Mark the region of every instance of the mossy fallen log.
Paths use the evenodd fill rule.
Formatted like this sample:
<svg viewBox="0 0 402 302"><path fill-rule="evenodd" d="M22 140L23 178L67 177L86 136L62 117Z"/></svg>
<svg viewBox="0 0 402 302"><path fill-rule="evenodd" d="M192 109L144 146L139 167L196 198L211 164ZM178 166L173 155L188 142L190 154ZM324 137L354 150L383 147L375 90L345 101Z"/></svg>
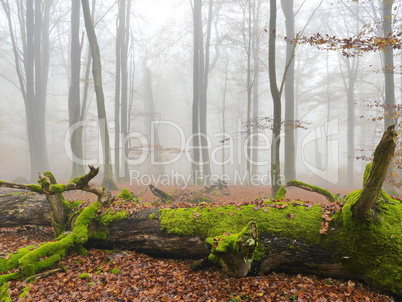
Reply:
<svg viewBox="0 0 402 302"><path fill-rule="evenodd" d="M176 208L172 205L164 205L157 208L139 208L135 211L110 211L111 194L102 188L90 186L88 182L97 174L98 169L90 166L90 172L66 185L51 184L45 180L41 185L32 187L32 190L46 194L55 194L74 189L83 189L98 195L98 201L80 210L74 218L68 220L72 231L63 233L56 241L47 243L35 249L28 247L0 259L0 269L4 274L0 276L0 293L4 293L6 281L34 274L56 262L74 247L82 250L82 246L133 249L162 257L191 258L204 258L212 254L225 269L227 273L236 276L274 271L283 271L295 273L311 273L324 276L360 279L382 290L402 297L402 240L402 203L380 190L376 199L362 218L354 210L354 206L363 199L364 189L350 193L345 199L344 203L332 202L325 205L298 201L263 201L259 200L252 204L219 206L204 202L194 207Z"/></svg>
<svg viewBox="0 0 402 302"><path fill-rule="evenodd" d="M361 193L361 189L348 195L344 205L337 202L324 206L292 201L282 202L270 201L257 205L253 204L240 206L230 205L219 207L205 204L190 208L176 208L147 209L132 214L121 220L110 222L106 228L95 221L90 227L91 237L87 247L92 247L133 249L160 257L191 258L206 258L213 250L214 242L218 242L224 237L238 234L253 221L258 228L258 237L255 250L251 253L249 270L251 274L279 271L295 273L308 273L331 277L361 279L380 289L398 295L402 295L402 259L396 256L402 254L402 204L382 192L378 201L373 210L374 216L364 223L354 217L351 208Z"/></svg>
<svg viewBox="0 0 402 302"><path fill-rule="evenodd" d="M158 257L203 259L209 256L211 250L205 242L240 233L252 220L258 228L258 236L256 247L252 254L249 269L251 274L279 271L295 273L308 273L332 277L360 279L378 288L398 295L402 295L402 260L394 255L402 254L402 204L382 192L378 201L372 210L374 215L364 223L354 217L351 208L361 193L360 189L348 195L345 204L331 203L325 206L293 201L268 201L240 206L233 205L219 206L204 204L189 208L149 208L129 214L123 211L112 214L108 213L97 213L89 223L88 241L83 245L87 248L132 249ZM8 259L18 262L21 257L18 253ZM0 279L16 278L19 276L5 274Z"/></svg>

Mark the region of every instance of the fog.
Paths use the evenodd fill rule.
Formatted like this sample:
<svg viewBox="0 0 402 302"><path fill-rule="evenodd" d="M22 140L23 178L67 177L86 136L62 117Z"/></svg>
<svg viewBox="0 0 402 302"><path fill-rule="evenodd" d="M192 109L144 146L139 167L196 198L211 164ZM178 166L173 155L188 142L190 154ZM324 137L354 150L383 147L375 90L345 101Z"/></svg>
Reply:
<svg viewBox="0 0 402 302"><path fill-rule="evenodd" d="M129 120L128 136L122 132L116 134L115 105L117 19L119 7L123 1L115 2L96 0L94 22L100 50L105 101L112 153L112 165L115 159L115 137L120 135L120 142L129 141L129 169L114 176L136 185L192 184L194 66L193 13L194 1L158 0L131 0L127 53ZM383 51L371 51L347 58L341 54L341 50L324 50L304 42L296 47L294 62L295 71L294 92L295 120L303 122L303 127L295 128L295 141L296 175L298 180L328 187L337 186L359 186L366 162L356 157L371 156L384 128L382 107L372 106L375 102L384 103L385 97ZM247 48L247 32L248 4L259 5L259 24L253 24L253 33L259 37L258 56L259 67L251 76L258 81L258 90L251 105L252 121L274 116L268 75L269 1L231 1L213 1L209 57L206 121L212 181L221 178L234 185L246 184L248 127L247 62L251 50ZM12 180L19 176L30 180L33 168L28 137L26 107L16 69L16 60L11 41L16 39L20 58L24 45L18 18L18 8L23 15L27 12L17 5L21 1L3 1L0 10L1 65L0 74L0 179ZM47 78L45 118L46 144L40 147L47 150L49 169L61 181L70 180L72 171L68 98L70 83L71 5L69 1L53 0L49 12L49 70ZM319 34L347 38L365 30L368 36L381 35L381 0L357 2L349 1L310 1L294 0L295 32L305 36ZM85 83L89 84L83 129L84 164L104 165L100 133L92 74L85 78L89 48L81 11L80 29L81 53L80 95L82 105ZM260 124L254 142L256 168L252 176L252 184L270 185L271 143L271 129ZM279 84L286 67L285 18L278 0L276 67ZM353 67L357 80L353 83L354 127L353 153L348 152L348 89ZM395 48L393 55L395 68L393 72L396 105L401 103L402 76L400 72L401 52ZM400 32L401 1L394 1L392 21L395 32ZM208 2L204 1L202 10L204 52L208 17ZM284 131L282 128L281 155L281 172L285 161ZM348 168L351 164L349 157L353 156L352 167L354 181L348 180ZM282 94L282 118L285 119L285 98ZM10 35L9 20L12 21L14 32ZM10 11L8 20L6 9L8 3Z"/></svg>

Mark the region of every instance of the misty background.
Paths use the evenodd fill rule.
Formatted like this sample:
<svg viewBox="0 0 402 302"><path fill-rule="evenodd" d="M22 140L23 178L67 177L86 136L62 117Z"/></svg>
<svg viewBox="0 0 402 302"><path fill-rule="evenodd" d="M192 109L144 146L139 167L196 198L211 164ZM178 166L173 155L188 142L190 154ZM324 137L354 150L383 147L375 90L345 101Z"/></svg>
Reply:
<svg viewBox="0 0 402 302"><path fill-rule="evenodd" d="M126 155L137 160L142 152L155 158L157 162L170 161L165 165L152 164L149 157L140 164L127 166L128 171L118 172L121 180L129 181L129 171L138 170L140 174L155 175L178 173L187 177L192 173L192 159L191 139L193 122L194 66L194 1L170 0L126 0L114 1L96 0L95 4L90 1L95 29L100 49L104 92L113 163L116 151L115 138L121 133L118 158L123 155L122 138L132 133ZM19 176L29 180L44 168L52 171L59 181L71 179L72 174L72 161L69 157L71 116L69 112L69 96L72 62L71 52L72 38L71 1L10 1L2 0L0 8L0 112L0 179L11 180ZM342 54L342 50L323 50L304 42L295 48L294 67L294 119L301 123L295 130L295 173L298 180L326 186L361 186L361 178L366 162L359 157L370 157L384 129L382 105L386 97L384 51L371 51L348 57ZM263 177L269 177L271 132L269 119L274 115L268 75L269 1L258 0L210 1L196 1L201 3L201 21L204 49L209 49L209 61L206 114L206 131L211 143L210 153L217 161L211 160L210 173L216 175L228 175L230 183L243 179L247 169L247 138L251 127L257 138L252 144L261 147L253 155L255 161L266 162L254 169L255 183L266 184ZM364 31L367 36L382 36L384 23L382 0L363 1L331 0L293 0L294 32L308 37L317 34L348 38ZM83 128L82 146L85 159L97 165L103 163L96 103L92 74L87 72L89 48L81 11L79 19L79 47L72 51L80 51L79 102L74 105L79 107ZM44 56L48 56L47 84L41 88L45 105L37 105L37 100L25 101L16 69L27 63L24 54L29 36L26 24L27 2L34 2L34 21L47 27L48 47L39 51L41 58L33 71L44 71ZM127 87L123 87L127 96L127 107L116 122L116 99L121 110L122 88L116 95L117 69L116 48L123 9L125 18L124 38L127 48ZM29 141L30 131L26 109L27 101L34 112L38 106L45 106L44 114L35 114L35 119L44 121L46 140L35 139L42 150L38 156L47 156L48 166L31 166L33 159ZM284 10L280 3L289 1L278 1L276 40L276 70L279 83L287 66L286 56L287 37ZM391 72L394 78L395 103L400 104L402 100L401 51L395 48L392 55L395 68ZM400 32L401 1L389 1L392 8L391 20L394 33ZM124 114L128 118L126 133L116 130ZM282 128L281 157L282 172L286 160L283 128ZM286 120L284 93L282 99L282 118ZM205 46L210 18L210 44ZM42 31L35 39L43 41L46 31ZM146 145L139 139L137 133L148 139Z"/></svg>

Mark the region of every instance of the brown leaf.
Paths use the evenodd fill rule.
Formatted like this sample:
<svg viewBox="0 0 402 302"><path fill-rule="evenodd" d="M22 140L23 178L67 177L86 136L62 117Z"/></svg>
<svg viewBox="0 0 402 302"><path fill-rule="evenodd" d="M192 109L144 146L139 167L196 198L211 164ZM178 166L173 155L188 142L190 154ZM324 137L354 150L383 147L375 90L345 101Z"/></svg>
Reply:
<svg viewBox="0 0 402 302"><path fill-rule="evenodd" d="M285 216L290 219L294 219L296 215L295 213L291 214L290 215L289 213Z"/></svg>

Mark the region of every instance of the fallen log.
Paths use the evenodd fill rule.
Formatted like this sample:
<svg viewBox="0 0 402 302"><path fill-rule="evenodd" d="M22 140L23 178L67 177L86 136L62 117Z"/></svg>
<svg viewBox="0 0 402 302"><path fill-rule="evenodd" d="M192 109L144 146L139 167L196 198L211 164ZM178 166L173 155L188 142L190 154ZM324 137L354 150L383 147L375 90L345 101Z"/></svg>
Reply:
<svg viewBox="0 0 402 302"><path fill-rule="evenodd" d="M34 193L27 193L18 192L14 193L9 193L0 196L0 227L17 227L27 225L38 225L49 226L51 225L50 210L49 204L44 196Z"/></svg>
<svg viewBox="0 0 402 302"><path fill-rule="evenodd" d="M268 202L240 206L232 205L219 207L207 204L189 208L180 208L168 207L140 209L130 214L126 214L106 223L102 217L109 213L98 213L88 227L89 240L83 245L87 248L132 249L160 257L185 258L201 259L207 257L211 252L205 243L218 241L221 237L239 233L252 220L258 229L257 247L251 256L250 273L254 274L275 271L282 271L294 273L310 273L325 276L361 279L381 289L397 294L401 294L402 260L394 255L402 254L402 231L400 225L402 221L402 203L384 194L376 207L377 215L373 221L373 225L369 227L354 220L350 207L354 203L359 192L353 192L347 198L347 204L331 203L331 207L313 206L299 202ZM321 231L326 223L326 234ZM239 273L227 271L235 276ZM117 198L116 203L123 202ZM36 223L43 224L43 220Z"/></svg>
<svg viewBox="0 0 402 302"><path fill-rule="evenodd" d="M123 200L112 201L110 195L101 188L89 186L88 181L98 171L90 166L90 173L66 185L52 185L35 188L52 194L74 189L86 189L98 194L99 200L86 207L73 209L69 220L71 232L65 232L54 242L42 246L32 251L25 249L7 258L0 258L0 271L7 272L20 266L21 272L14 272L0 276L0 281L4 282L21 277L21 273L26 277L57 262L69 248L78 246L123 249L133 249L160 257L191 258L219 258L219 262L227 274L234 276L243 276L249 272L253 274L274 271L282 271L296 273L310 273L325 276L360 279L382 290L402 297L402 244L402 204L380 190L377 200L371 206L368 214L362 220L352 208L363 194L361 189L351 193L346 197L344 203L334 202L324 205L285 200L284 201L256 200L253 204L220 206L207 203L178 208L173 205L160 205L157 209L134 203L124 210L113 211L113 203L122 204Z"/></svg>

